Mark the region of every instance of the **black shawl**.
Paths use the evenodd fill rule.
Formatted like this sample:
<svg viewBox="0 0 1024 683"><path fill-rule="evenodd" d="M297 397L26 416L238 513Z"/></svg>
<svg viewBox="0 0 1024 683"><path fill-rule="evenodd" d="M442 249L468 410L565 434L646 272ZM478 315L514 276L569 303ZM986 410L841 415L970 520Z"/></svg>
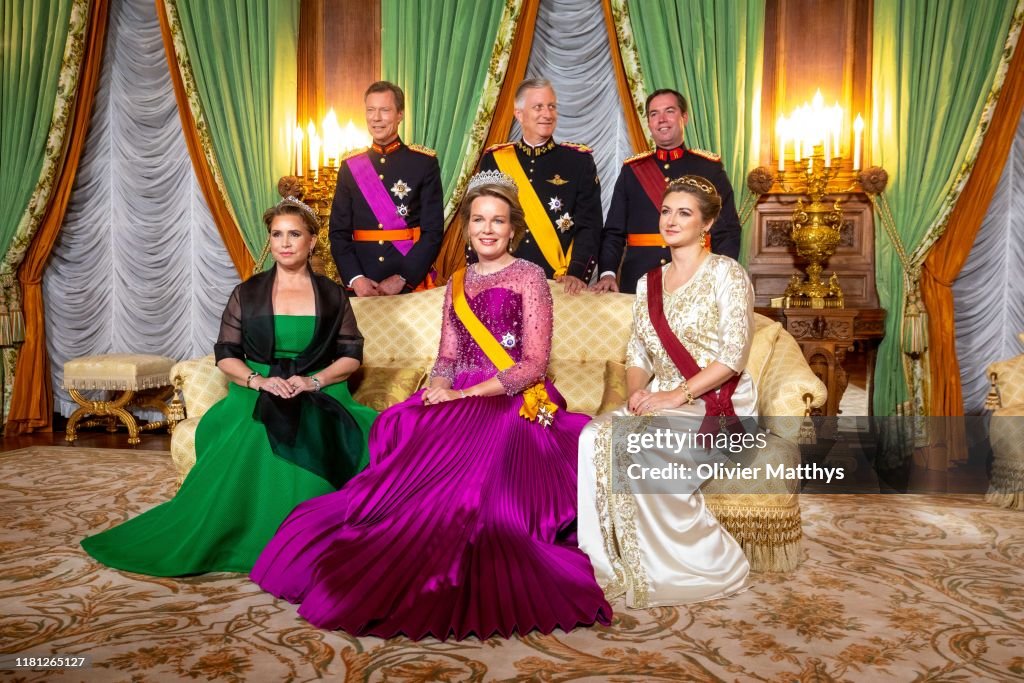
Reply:
<svg viewBox="0 0 1024 683"><path fill-rule="evenodd" d="M268 376L286 378L295 375L306 375L325 368L340 357L350 357L361 361L363 340L344 289L328 278L310 272L315 300L316 321L313 336L308 346L295 358L275 357L275 327L272 294L277 272L276 266L266 272L255 275L237 286L232 293L223 314L215 354L217 362L228 357L269 365ZM260 391L252 417L264 424L274 453L320 476L338 488L355 474L365 443L359 427L344 406L326 393L305 391L289 400ZM337 435L304 433L314 424L304 413L310 410L326 411L335 419ZM324 438L335 443L324 448Z"/></svg>

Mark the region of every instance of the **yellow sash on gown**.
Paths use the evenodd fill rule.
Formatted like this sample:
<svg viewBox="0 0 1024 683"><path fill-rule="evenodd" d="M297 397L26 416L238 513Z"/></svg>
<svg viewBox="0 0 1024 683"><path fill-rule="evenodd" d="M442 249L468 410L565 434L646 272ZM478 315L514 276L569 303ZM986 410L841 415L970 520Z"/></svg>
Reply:
<svg viewBox="0 0 1024 683"><path fill-rule="evenodd" d="M505 370L513 366L515 362L505 349L474 313L467 302L464 289L466 269L461 269L452 275L452 292L453 310L474 340L492 363L500 370ZM550 426L558 406L549 399L543 380L523 391L524 403L520 410L520 415L532 421L539 421L545 427Z"/></svg>
<svg viewBox="0 0 1024 683"><path fill-rule="evenodd" d="M558 278L566 274L572 256L572 243L567 254L563 250L556 229L522 167L512 145L494 151L494 159L500 171L513 178L518 188L518 196L524 212L527 225L545 259L554 272L554 277Z"/></svg>

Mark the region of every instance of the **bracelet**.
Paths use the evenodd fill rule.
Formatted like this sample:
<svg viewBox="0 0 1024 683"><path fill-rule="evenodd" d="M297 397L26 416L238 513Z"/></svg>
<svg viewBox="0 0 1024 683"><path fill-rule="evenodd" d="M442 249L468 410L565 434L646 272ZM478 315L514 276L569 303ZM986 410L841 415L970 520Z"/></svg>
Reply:
<svg viewBox="0 0 1024 683"><path fill-rule="evenodd" d="M312 375L311 379L313 383L315 392L319 392L321 389L321 382L317 375Z"/></svg>
<svg viewBox="0 0 1024 683"><path fill-rule="evenodd" d="M246 388L252 389L252 381L256 378L260 376L258 372L253 371L246 379L245 384Z"/></svg>
<svg viewBox="0 0 1024 683"><path fill-rule="evenodd" d="M684 378L680 386L685 395L685 399L687 404L692 405L696 402L688 386L686 379Z"/></svg>
<svg viewBox="0 0 1024 683"><path fill-rule="evenodd" d="M467 398L467 396L464 390L461 389L459 390L460 396L463 399Z"/></svg>

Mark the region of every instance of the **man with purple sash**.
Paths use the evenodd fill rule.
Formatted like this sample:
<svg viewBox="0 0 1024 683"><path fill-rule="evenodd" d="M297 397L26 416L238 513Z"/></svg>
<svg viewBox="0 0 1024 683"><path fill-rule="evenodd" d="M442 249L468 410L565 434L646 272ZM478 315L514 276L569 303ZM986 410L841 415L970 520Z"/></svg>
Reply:
<svg viewBox="0 0 1024 683"><path fill-rule="evenodd" d="M345 158L340 169L330 217L331 250L343 283L359 296L392 295L430 286L430 269L439 251L443 235L443 200L439 164L434 151L419 145L407 145L398 137L398 126L404 116L404 92L397 86L384 80L371 84L364 97L367 127L374 144Z"/></svg>

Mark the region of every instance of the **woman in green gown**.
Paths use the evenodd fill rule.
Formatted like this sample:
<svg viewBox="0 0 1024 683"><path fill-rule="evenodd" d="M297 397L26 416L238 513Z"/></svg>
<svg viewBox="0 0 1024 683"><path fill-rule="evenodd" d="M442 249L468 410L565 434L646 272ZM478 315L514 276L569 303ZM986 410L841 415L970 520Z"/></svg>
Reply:
<svg viewBox="0 0 1024 683"><path fill-rule="evenodd" d="M82 540L82 546L91 556L110 567L156 576L180 576L215 571L248 572L283 519L298 503L336 490L367 465L367 435L377 412L353 401L345 380L360 366L363 341L344 290L330 279L311 272L307 260L315 245L319 222L311 207L290 196L264 214L275 266L235 287L224 312L215 351L218 367L231 380L227 396L203 416L196 430L196 463L174 498L112 529Z"/></svg>

